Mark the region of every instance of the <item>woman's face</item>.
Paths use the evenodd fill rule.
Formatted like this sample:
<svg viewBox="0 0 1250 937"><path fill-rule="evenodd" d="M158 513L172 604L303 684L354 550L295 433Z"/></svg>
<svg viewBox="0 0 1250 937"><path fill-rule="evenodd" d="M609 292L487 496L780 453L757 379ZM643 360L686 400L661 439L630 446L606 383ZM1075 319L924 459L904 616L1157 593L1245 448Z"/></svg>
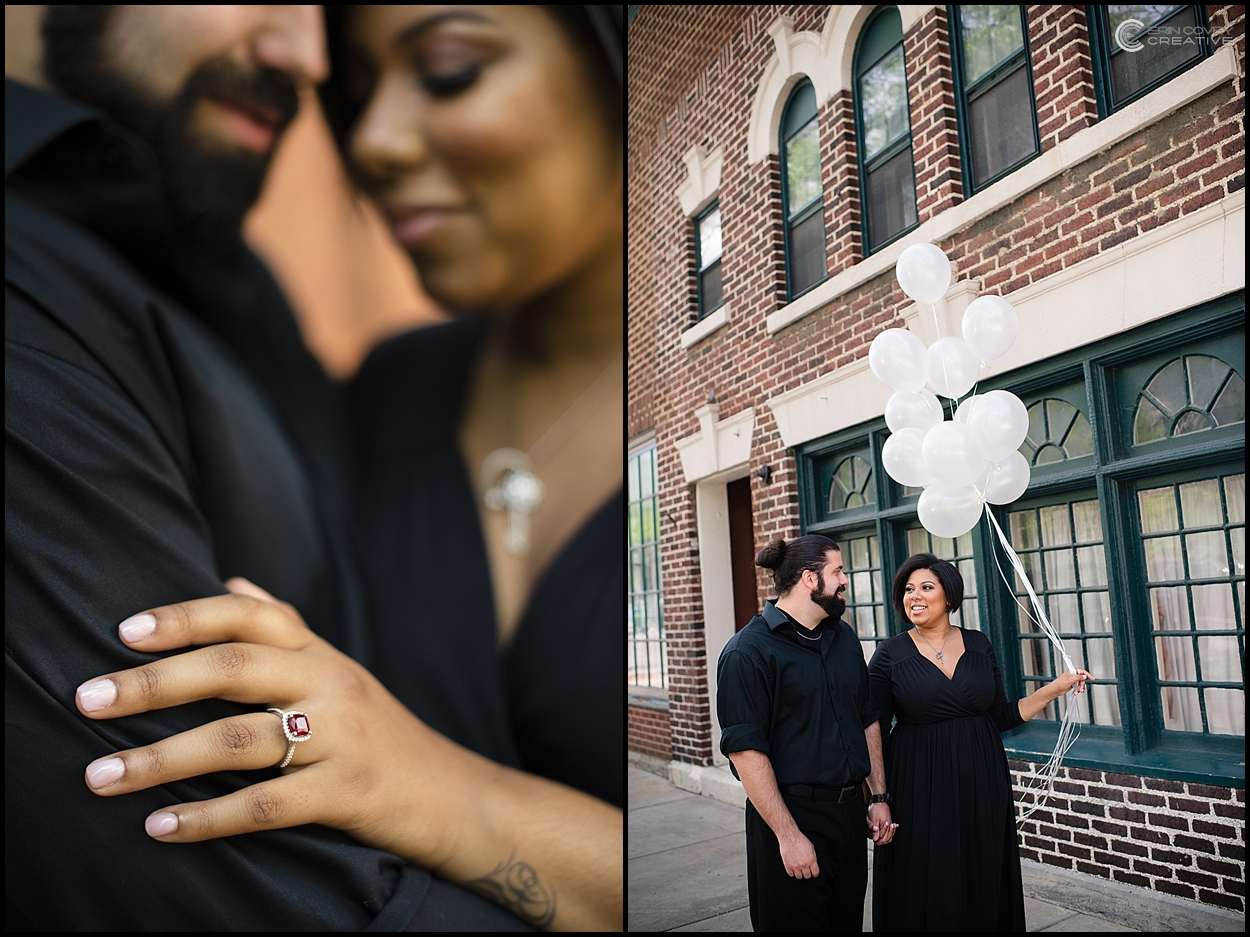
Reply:
<svg viewBox="0 0 1250 937"><path fill-rule="evenodd" d="M931 570L921 569L912 573L905 586L904 607L908 618L913 624L922 625L938 623L947 613L947 600L941 582Z"/></svg>
<svg viewBox="0 0 1250 937"><path fill-rule="evenodd" d="M369 96L349 141L349 154L386 213L393 233L416 261L426 290L451 308L508 309L560 283L613 249L619 255L623 222L623 161L621 145L606 126L587 71L562 26L539 6L364 6L350 17L346 82L349 94L359 88Z"/></svg>

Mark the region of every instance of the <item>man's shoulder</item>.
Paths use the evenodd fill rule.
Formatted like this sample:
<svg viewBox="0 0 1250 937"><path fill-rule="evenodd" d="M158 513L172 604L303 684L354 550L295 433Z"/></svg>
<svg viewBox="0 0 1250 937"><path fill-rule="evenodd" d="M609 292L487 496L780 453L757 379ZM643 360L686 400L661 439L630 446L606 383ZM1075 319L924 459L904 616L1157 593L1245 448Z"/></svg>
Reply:
<svg viewBox="0 0 1250 937"><path fill-rule="evenodd" d="M734 653L746 653L756 657L760 657L760 651L775 639L765 620L757 614L741 629L732 636L721 651L721 659Z"/></svg>

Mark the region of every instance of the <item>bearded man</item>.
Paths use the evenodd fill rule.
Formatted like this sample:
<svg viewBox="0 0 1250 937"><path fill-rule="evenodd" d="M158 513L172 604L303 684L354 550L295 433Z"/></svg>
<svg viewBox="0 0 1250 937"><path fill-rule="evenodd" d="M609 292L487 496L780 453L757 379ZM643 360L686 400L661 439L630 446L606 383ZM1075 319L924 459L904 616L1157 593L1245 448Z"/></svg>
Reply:
<svg viewBox="0 0 1250 937"><path fill-rule="evenodd" d="M860 823L866 799L861 788L866 778L868 834L879 847L889 843L897 827L890 819L877 710L870 696L866 665L857 635L842 619L847 578L839 545L824 536L808 534L789 543L777 538L758 553L755 564L771 570L778 596L726 644L718 664L717 710L721 728L721 748L746 791L747 870L751 920L755 931L861 931L867 880L866 846Z"/></svg>

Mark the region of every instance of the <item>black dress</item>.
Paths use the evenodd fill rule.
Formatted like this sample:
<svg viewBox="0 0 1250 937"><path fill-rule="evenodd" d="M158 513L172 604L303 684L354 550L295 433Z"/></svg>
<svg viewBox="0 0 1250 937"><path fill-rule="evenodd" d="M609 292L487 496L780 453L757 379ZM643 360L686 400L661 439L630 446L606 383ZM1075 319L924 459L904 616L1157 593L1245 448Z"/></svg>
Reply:
<svg viewBox="0 0 1250 937"><path fill-rule="evenodd" d="M359 518L371 616L369 660L372 671L416 715L449 738L493 760L567 784L617 806L623 806L625 764L622 618L624 606L625 537L623 492L611 496L556 557L537 584L507 652L499 653L488 560L472 485L458 447L458 433L474 357L486 333L483 319L468 318L404 334L374 349L351 387L351 409L360 455Z"/></svg>
<svg viewBox="0 0 1250 937"><path fill-rule="evenodd" d="M982 632L962 630L965 649L950 679L920 653L910 635L902 634L881 643L869 664L870 684L885 727L897 718L886 745L887 784L893 796L892 815L899 828L891 844L875 850L873 889L873 931L1025 931L1025 917L1014 808L1007 764L1000 733L1022 724L1016 701L1006 700L992 646Z"/></svg>

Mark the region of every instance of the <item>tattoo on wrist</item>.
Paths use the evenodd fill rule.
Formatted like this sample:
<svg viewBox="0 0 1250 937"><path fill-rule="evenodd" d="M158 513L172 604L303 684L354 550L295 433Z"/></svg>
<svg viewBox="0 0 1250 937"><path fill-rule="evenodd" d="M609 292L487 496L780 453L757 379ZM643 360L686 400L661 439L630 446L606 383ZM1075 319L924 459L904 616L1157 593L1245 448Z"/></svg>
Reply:
<svg viewBox="0 0 1250 937"><path fill-rule="evenodd" d="M515 860L515 850L506 861L501 863L489 874L465 883L466 887L495 902L534 926L541 928L548 926L554 918L556 907L556 896L541 883L535 870L527 863Z"/></svg>

